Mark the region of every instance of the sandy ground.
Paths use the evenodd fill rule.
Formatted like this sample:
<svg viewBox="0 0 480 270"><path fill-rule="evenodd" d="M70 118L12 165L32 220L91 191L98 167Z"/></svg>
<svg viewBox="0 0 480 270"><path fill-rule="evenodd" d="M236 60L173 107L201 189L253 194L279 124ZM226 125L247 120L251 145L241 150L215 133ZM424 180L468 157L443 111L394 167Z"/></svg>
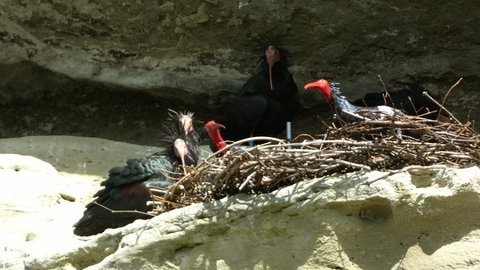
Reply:
<svg viewBox="0 0 480 270"><path fill-rule="evenodd" d="M161 148L156 147L136 145L96 138L79 137L71 136L32 136L30 137L0 139L0 153L7 153L34 156L51 164L60 172L105 176L108 169L113 166L117 166L129 158L137 157L147 155L157 151Z"/></svg>

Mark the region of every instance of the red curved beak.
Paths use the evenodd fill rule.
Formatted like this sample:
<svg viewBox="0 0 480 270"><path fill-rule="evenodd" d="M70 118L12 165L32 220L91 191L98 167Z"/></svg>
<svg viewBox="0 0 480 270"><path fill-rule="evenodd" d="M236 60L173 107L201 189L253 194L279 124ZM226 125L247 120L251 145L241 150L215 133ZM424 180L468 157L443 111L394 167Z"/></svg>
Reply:
<svg viewBox="0 0 480 270"><path fill-rule="evenodd" d="M305 84L304 89L306 90L314 88L323 95L328 103L330 103L332 102L332 98L331 89L329 84L328 81L324 80L325 79L320 79L320 80L313 82Z"/></svg>
<svg viewBox="0 0 480 270"><path fill-rule="evenodd" d="M220 133L219 129L221 128L225 129L225 126L221 124L217 123L213 120L211 120L205 124L205 128L210 139L217 149L220 150L226 147L226 143Z"/></svg>
<svg viewBox="0 0 480 270"><path fill-rule="evenodd" d="M210 121L205 124L205 128L208 130L213 130L221 128L225 129L225 126L221 124L217 123L213 120Z"/></svg>

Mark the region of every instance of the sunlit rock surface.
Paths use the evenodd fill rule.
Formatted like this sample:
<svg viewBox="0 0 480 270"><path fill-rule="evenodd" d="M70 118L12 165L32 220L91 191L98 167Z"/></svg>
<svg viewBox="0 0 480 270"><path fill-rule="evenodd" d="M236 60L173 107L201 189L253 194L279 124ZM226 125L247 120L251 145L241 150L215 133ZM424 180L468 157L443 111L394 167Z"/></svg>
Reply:
<svg viewBox="0 0 480 270"><path fill-rule="evenodd" d="M78 237L72 234L72 225L82 215L84 204L90 200L109 167L119 164L121 159L129 157L135 152L148 151L149 148L99 139L66 137L50 137L9 139L7 145L0 139L0 150L5 153L14 144L17 152L28 152L45 160L42 147L55 144L58 159L69 161L58 164L56 169L47 162L28 156L13 154L0 154L1 204L2 211L1 238L2 265L7 269L166 269L178 267L182 269L237 269L241 268L264 269L476 269L480 263L480 211L480 169L476 167L461 169L420 169L394 174L365 186L366 181L383 176L382 172L359 172L316 179L309 179L271 193L255 196L241 195L206 204L197 204L171 211L149 220L139 220L125 227L106 231L96 236ZM84 160L87 155L91 164L88 171L73 173ZM114 148L118 152L111 156L104 150ZM93 144L103 146L95 149L88 148ZM75 149L89 149L86 154Z"/></svg>

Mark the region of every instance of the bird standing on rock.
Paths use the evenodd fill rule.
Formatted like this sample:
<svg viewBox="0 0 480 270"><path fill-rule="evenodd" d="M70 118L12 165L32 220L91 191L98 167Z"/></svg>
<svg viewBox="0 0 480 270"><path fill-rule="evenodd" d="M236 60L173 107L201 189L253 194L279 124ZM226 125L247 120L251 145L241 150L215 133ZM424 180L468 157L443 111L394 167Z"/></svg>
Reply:
<svg viewBox="0 0 480 270"><path fill-rule="evenodd" d="M323 95L328 103L333 106L333 108L339 118L343 121L347 123L377 119L382 119L396 115L404 115L404 113L397 109L387 106L362 107L351 104L345 97L341 95L339 83L329 83L326 79L322 79L307 84L303 87L307 90L310 89L315 89Z"/></svg>
<svg viewBox="0 0 480 270"><path fill-rule="evenodd" d="M277 46L271 43L264 47L264 54L260 61L260 71L248 79L241 89L238 95L227 108L223 116L217 121L225 127L220 131L222 136L226 140L234 141L255 136L276 136L285 130L286 122L291 121L294 117L300 106L300 100L298 90L291 74L288 69L285 52Z"/></svg>
<svg viewBox="0 0 480 270"><path fill-rule="evenodd" d="M100 233L109 228L117 228L128 224L137 219L146 219L152 217L146 213L154 208L146 203L152 200L152 194L163 196L158 193L166 189L175 182L176 171L180 169L180 173L186 173L185 166L196 165L199 153L198 142L199 138L193 127L192 113L180 113L170 110L170 118L172 126L168 128L168 137L161 141L167 145L165 150L143 158L128 159L125 166L111 168L107 179L100 184L105 187L94 195L95 199L87 205L83 216L74 226L74 234L81 236L86 236Z"/></svg>

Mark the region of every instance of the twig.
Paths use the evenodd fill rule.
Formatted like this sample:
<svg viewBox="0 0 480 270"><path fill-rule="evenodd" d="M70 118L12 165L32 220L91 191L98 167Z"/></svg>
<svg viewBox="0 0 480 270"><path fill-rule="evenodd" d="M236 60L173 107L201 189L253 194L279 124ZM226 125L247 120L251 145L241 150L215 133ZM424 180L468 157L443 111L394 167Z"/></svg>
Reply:
<svg viewBox="0 0 480 270"><path fill-rule="evenodd" d="M442 101L441 105L443 106L445 103L448 96L453 89L454 88L461 82L463 78L461 77L455 84L451 86L445 95ZM441 110L440 110L438 114L440 117Z"/></svg>
<svg viewBox="0 0 480 270"><path fill-rule="evenodd" d="M383 86L386 94L386 96L388 96L392 104L392 107L396 107L395 106L393 99L389 93L385 84L381 76L382 75L378 75L379 79ZM386 98L385 96L384 99L384 105L387 105Z"/></svg>
<svg viewBox="0 0 480 270"><path fill-rule="evenodd" d="M161 196L152 196L154 209L152 213L160 213L196 202L206 202L243 192L251 194L267 193L284 186L306 179L350 171L365 170L382 170L383 174L362 184L369 185L392 174L413 169L429 169L446 168L447 165L461 167L480 163L480 135L472 129L470 123L443 122L414 116L396 116L393 124L391 119L363 121L348 124L338 128L333 126L328 129L326 133L319 135L320 140L312 136L302 135L296 138L304 141L291 142L288 147L283 140L267 137L255 137L255 140L268 142L238 151L231 149L253 139L249 138L230 144L225 152L220 156L213 154L205 159L168 189L167 195L162 196L162 190L151 192ZM391 128L402 128L402 140L386 135L382 131Z"/></svg>
<svg viewBox="0 0 480 270"><path fill-rule="evenodd" d="M254 172L247 176L244 182L240 185L239 190L240 191L242 191L244 187L245 187L247 183L249 183L252 178L256 175L256 171L254 171Z"/></svg>
<svg viewBox="0 0 480 270"><path fill-rule="evenodd" d="M126 213L139 214L148 216L153 217L156 215L151 215L151 214L136 210L114 210L107 207L95 201L92 202L92 203L101 207L111 212L112 213Z"/></svg>
<svg viewBox="0 0 480 270"><path fill-rule="evenodd" d="M348 166L349 167L355 168L362 169L366 170L371 171L371 169L369 166L355 163L342 160L336 159L326 159L325 161L327 162L336 163Z"/></svg>
<svg viewBox="0 0 480 270"><path fill-rule="evenodd" d="M440 107L439 113L440 115L441 110L443 110L453 119L459 124L461 124L461 122L449 111L441 104L435 100L435 99L428 94L428 92L424 91L422 94L428 98L433 102Z"/></svg>

